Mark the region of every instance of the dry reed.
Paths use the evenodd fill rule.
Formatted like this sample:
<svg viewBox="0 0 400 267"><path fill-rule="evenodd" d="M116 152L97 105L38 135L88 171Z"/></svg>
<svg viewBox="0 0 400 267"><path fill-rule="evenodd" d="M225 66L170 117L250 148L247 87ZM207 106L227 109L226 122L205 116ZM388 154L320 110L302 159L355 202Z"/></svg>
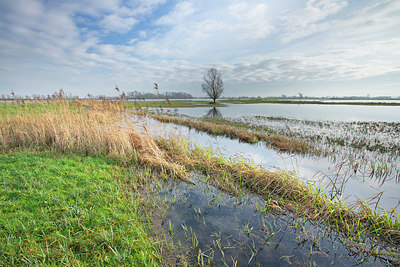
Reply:
<svg viewBox="0 0 400 267"><path fill-rule="evenodd" d="M50 101L49 109L41 110L35 110L39 107L31 104L28 109L24 104L6 104L10 105L19 105L19 112L11 116L2 116L0 120L0 150L4 152L9 150L22 148L42 150L54 150L62 152L69 151L83 153L89 155L101 155L108 156L125 161L137 161L151 166L161 171L165 171L184 178L186 174L183 167L165 160L163 152L159 150L152 137L147 131L142 135L128 117L130 112L118 102L106 101L81 100L73 102L78 106L86 108L72 109L69 101L59 99Z"/></svg>

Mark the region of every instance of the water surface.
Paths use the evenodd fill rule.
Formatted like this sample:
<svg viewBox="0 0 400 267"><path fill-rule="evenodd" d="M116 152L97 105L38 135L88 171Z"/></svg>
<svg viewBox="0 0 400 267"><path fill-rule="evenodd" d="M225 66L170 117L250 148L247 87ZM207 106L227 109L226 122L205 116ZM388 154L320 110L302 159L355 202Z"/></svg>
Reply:
<svg viewBox="0 0 400 267"><path fill-rule="evenodd" d="M266 168L280 170L285 170L291 172L295 176L305 181L326 186L326 193L344 200L348 203L353 203L361 199L368 201L381 192L383 193L378 204L382 209L391 210L400 203L400 181L394 177L388 178L383 182L379 179L371 179L368 174L356 173L332 162L325 158L295 155L291 155L286 153L280 153L262 143L254 145L223 137L214 137L207 134L193 130L189 130L187 127L173 124L161 123L152 119L147 118L147 126L155 135L170 136L179 136L189 138L190 142L205 147L210 147L216 154L220 154L228 158L245 159L250 160ZM330 182L335 179L338 184L335 189ZM371 201L371 207L375 207L374 201Z"/></svg>
<svg viewBox="0 0 400 267"><path fill-rule="evenodd" d="M225 107L219 107L218 109L223 117L234 118L242 116L256 116L281 117L304 120L327 121L325 120L336 121L371 121L394 122L400 122L400 106L374 106L352 105L329 105L307 104L279 104L261 103L259 104L229 104ZM178 113L191 116L198 117L206 116L210 109L209 107L195 107L193 108L180 108L176 109Z"/></svg>
<svg viewBox="0 0 400 267"><path fill-rule="evenodd" d="M175 242L179 241L191 248L189 255L193 263L197 262L219 266L226 264L230 266L281 266L295 265L342 266L349 266L360 264L362 257L349 250L342 242L340 235L331 232L323 227L314 225L301 218L293 218L283 213L273 211L268 204L258 197L244 192L240 197L233 197L204 182L205 177L197 176L194 180L196 184L192 185L177 181L173 181L157 186L158 195L163 199L168 199L170 204L166 211L164 229L172 235ZM382 266L384 262L370 258L364 262L363 266Z"/></svg>

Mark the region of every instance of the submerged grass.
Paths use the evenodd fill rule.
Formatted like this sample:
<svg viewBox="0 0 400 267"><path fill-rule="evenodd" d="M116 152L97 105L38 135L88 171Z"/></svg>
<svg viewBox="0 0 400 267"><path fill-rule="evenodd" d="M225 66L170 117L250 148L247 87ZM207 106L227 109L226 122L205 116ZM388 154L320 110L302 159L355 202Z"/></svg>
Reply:
<svg viewBox="0 0 400 267"><path fill-rule="evenodd" d="M243 187L265 198L269 204L269 208L273 209L277 212L290 212L327 225L333 230L343 234L349 245L359 253L380 258L388 258L399 264L400 256L400 222L394 210L392 214L381 214L376 210L370 209L366 203L361 202L351 208L338 199L329 199L324 193L323 189L311 184L305 184L291 174L284 172L269 171L246 161L239 162L215 156L210 150L205 150L199 147L191 148L185 140L159 138L157 143L166 151L171 160L185 164L188 168L201 171L207 175L208 179L222 189L239 194Z"/></svg>
<svg viewBox="0 0 400 267"><path fill-rule="evenodd" d="M400 176L399 156L400 150L400 124L395 122L355 122L311 121L274 117L252 116L222 120L222 122L239 126L260 131L274 132L278 134L310 143L315 149L310 153L317 156L323 156L329 159L333 164L346 165L348 170L355 174L357 173L362 176L381 180L390 179L394 179L398 180Z"/></svg>
<svg viewBox="0 0 400 267"><path fill-rule="evenodd" d="M314 148L306 142L275 134L268 134L261 132L255 132L245 129L229 125L185 119L175 117L152 114L150 116L155 119L162 122L182 125L216 136L224 136L233 139L239 139L240 141L253 144L263 140L268 146L281 151L287 151L299 153L307 153Z"/></svg>
<svg viewBox="0 0 400 267"><path fill-rule="evenodd" d="M47 152L20 151L0 155L0 197L0 265L35 265L39 264L86 265L158 265L160 261L152 239L147 234L148 230L140 210L141 202L131 196L132 180L127 170L116 161L107 158Z"/></svg>

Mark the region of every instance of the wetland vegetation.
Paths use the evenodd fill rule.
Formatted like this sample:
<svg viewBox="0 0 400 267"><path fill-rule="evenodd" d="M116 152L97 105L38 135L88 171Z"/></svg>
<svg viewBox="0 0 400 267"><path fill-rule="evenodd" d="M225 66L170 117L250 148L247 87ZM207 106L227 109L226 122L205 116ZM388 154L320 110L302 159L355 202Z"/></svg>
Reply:
<svg viewBox="0 0 400 267"><path fill-rule="evenodd" d="M131 102L79 100L65 101L61 93L52 99L35 103L2 103L0 127L0 168L3 187L2 197L0 237L2 245L0 260L3 265L20 264L91 264L96 263L121 265L144 264L148 265L225 264L231 265L282 264L399 264L400 222L396 209L383 211L369 206L363 199L349 206L339 198L329 196L321 184L306 182L296 177L292 172L266 169L249 159L224 158L210 149L194 145L189 140L175 136L152 136L143 119L141 124L135 124L132 118ZM235 120L198 121L154 115L156 119L172 123L180 123L216 135L220 134L252 143L260 140L290 153L315 153L321 150L316 139L300 137L293 133L289 135L275 128L268 131L260 125ZM225 228L225 222L235 219L237 223ZM143 109L139 108L139 117L143 115Z"/></svg>

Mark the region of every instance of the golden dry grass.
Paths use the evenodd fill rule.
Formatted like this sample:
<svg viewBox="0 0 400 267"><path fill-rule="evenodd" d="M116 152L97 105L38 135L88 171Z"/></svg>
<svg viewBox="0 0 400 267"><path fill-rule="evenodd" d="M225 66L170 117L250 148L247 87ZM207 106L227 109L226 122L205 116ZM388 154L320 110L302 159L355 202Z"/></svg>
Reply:
<svg viewBox="0 0 400 267"><path fill-rule="evenodd" d="M0 120L0 150L4 152L13 149L24 148L41 150L72 151L83 153L89 155L103 155L127 161L138 161L160 170L169 172L175 175L184 177L186 174L183 167L166 161L163 152L159 150L152 137L148 132L140 133L130 119L129 110L123 107L119 102L86 100L74 101L77 106L85 108L71 109L70 102L62 100L52 100L50 108L40 109L33 104L27 108L24 103L6 105L18 105L19 112L14 112L13 116L2 116Z"/></svg>

